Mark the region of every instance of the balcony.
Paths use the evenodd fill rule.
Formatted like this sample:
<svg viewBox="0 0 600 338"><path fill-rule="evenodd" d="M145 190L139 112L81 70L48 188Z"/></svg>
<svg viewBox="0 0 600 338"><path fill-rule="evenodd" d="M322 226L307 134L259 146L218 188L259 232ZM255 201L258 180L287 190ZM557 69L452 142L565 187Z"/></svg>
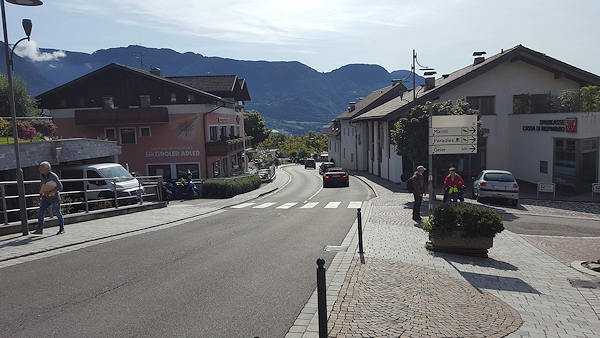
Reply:
<svg viewBox="0 0 600 338"><path fill-rule="evenodd" d="M149 107L147 108L110 109L78 110L75 111L75 121L76 125L113 125L139 123L168 123L168 109L165 107Z"/></svg>
<svg viewBox="0 0 600 338"><path fill-rule="evenodd" d="M244 151L244 138L237 138L231 140L221 141L217 141L207 142L205 145L206 156L220 156L224 157L232 155ZM252 138L251 136L246 138L246 147L250 147Z"/></svg>

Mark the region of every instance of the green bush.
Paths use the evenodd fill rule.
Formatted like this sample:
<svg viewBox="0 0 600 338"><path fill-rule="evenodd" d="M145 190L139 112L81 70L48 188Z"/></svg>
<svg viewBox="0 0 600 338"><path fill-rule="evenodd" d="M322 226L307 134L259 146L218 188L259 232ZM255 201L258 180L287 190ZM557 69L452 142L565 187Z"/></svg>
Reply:
<svg viewBox="0 0 600 338"><path fill-rule="evenodd" d="M423 230L429 233L429 238L442 238L450 235L456 231L463 231L463 237L493 237L504 230L502 219L494 210L476 205L462 203L456 204L445 203L437 207L428 221L423 224Z"/></svg>
<svg viewBox="0 0 600 338"><path fill-rule="evenodd" d="M257 189L262 183L261 179L259 175L245 175L232 178L217 178L204 181L202 185L202 191L203 197L214 198L226 198L230 197Z"/></svg>

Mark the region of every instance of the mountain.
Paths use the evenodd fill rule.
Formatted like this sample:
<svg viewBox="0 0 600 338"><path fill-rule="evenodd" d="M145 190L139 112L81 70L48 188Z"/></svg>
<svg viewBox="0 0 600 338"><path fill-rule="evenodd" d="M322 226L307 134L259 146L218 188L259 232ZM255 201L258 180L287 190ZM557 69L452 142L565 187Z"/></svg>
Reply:
<svg viewBox="0 0 600 338"><path fill-rule="evenodd" d="M269 128L296 134L301 134L309 130L321 130L326 128L333 119L347 109L349 102L358 100L375 90L390 85L392 78L405 78L410 71L397 71L390 73L382 67L377 65L355 64L347 65L327 73L321 73L299 62L244 61L217 57L208 57L192 52L181 53L168 49L149 48L138 46L130 46L95 51L91 54L65 51L66 57L54 61L28 62L40 75L19 73L26 82L32 81L37 84L29 88L30 93L36 95L68 82L113 62L147 70L153 67L160 68L165 76L224 75L234 74L246 80L252 101L246 102L246 109L259 111L264 118ZM58 51L53 49L40 49L41 53L52 53ZM425 81L420 76L417 86ZM412 87L412 83L406 87Z"/></svg>

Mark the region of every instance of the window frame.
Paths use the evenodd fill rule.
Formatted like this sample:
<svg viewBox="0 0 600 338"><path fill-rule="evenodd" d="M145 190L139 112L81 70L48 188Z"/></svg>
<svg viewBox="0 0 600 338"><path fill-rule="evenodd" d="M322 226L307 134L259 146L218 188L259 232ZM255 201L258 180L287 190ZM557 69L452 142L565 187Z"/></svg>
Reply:
<svg viewBox="0 0 600 338"><path fill-rule="evenodd" d="M151 127L149 126L143 126L139 127L139 137L151 137ZM143 130L148 130L148 135L143 135Z"/></svg>
<svg viewBox="0 0 600 338"><path fill-rule="evenodd" d="M137 132L135 127L120 127L119 130L119 143L122 145L126 145L137 144ZM131 142L126 143L123 143L123 131L126 130L133 130L133 132L132 134L134 138L134 142L130 143Z"/></svg>
<svg viewBox="0 0 600 338"><path fill-rule="evenodd" d="M475 100L475 98L478 102L478 105L476 109L472 106L469 108L476 110L478 110L482 116L486 115L487 116L492 115L496 115L495 106L495 96L468 96L464 99L469 103L469 100ZM491 108L492 112L490 113L484 113L481 108L482 108L482 100L485 99L490 99L492 100L491 104Z"/></svg>
<svg viewBox="0 0 600 338"><path fill-rule="evenodd" d="M109 127L111 128L104 128L104 134L106 139L115 139L117 138L116 131L114 127ZM112 131L112 136L109 136L108 131Z"/></svg>

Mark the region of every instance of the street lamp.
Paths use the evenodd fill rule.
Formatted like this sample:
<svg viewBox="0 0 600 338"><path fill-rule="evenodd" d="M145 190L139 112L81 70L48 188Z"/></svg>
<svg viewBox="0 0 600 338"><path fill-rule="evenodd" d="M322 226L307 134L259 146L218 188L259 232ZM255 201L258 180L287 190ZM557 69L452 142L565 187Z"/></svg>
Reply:
<svg viewBox="0 0 600 338"><path fill-rule="evenodd" d="M13 62L12 58L15 46L26 38L29 42L29 37L31 33L32 25L31 20L27 19L23 19L23 26L27 37L20 40L13 47L9 57L9 49L4 0L0 0L3 27L6 63L9 92L9 98L11 111L13 135L14 140L16 167L16 175L20 214L22 233L24 235L28 235L27 213L26 206L24 183L23 171L21 167L20 160L18 137L18 133L14 95L12 80L12 70ZM7 2L18 5L31 6L38 6L44 4L40 0L6 0Z"/></svg>

